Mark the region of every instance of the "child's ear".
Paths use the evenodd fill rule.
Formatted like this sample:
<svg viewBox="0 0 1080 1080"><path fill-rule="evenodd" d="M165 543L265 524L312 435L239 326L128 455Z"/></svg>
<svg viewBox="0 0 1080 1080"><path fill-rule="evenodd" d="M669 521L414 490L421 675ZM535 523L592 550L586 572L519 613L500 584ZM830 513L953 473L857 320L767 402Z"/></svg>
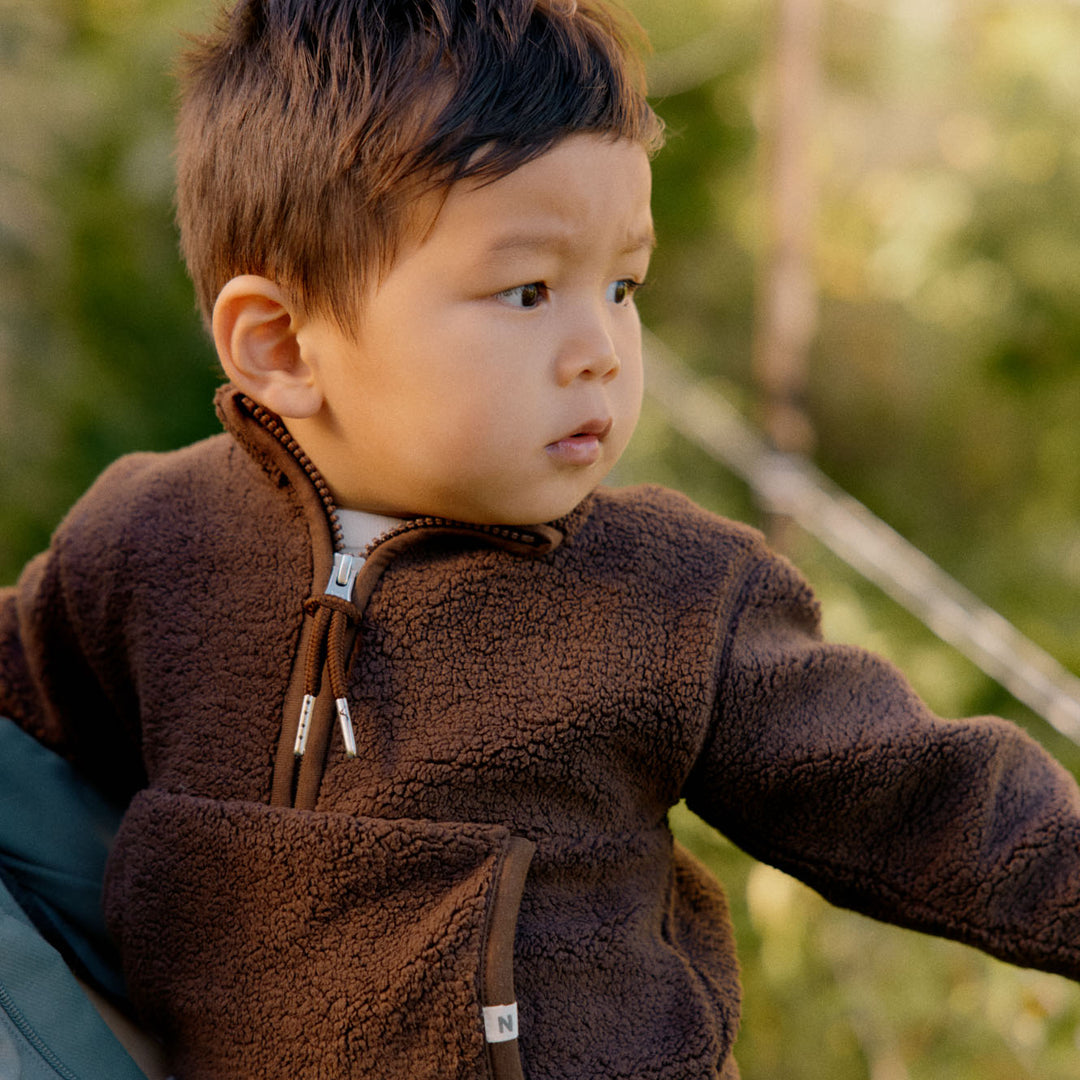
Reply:
<svg viewBox="0 0 1080 1080"><path fill-rule="evenodd" d="M212 330L219 358L228 378L238 389L282 417L301 418L314 415L322 405L322 394L313 370L303 357L298 340L296 311L284 292L274 281L255 275L241 275L228 281L217 297L212 315Z"/></svg>

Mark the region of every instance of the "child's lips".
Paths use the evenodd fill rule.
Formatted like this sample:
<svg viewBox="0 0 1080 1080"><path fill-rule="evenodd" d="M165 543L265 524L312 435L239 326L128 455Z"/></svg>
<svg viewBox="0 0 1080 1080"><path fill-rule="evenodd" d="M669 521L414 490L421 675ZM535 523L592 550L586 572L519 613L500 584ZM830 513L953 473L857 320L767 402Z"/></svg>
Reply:
<svg viewBox="0 0 1080 1080"><path fill-rule="evenodd" d="M602 452L602 444L612 429L612 419L591 419L567 435L547 445L546 449L548 454L561 464L580 467L593 465L600 459Z"/></svg>

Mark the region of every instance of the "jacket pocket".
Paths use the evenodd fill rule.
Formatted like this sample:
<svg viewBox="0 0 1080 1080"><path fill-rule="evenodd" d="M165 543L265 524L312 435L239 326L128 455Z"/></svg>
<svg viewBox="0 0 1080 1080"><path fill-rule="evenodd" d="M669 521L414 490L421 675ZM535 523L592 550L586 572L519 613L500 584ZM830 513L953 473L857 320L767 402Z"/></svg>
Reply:
<svg viewBox="0 0 1080 1080"><path fill-rule="evenodd" d="M129 992L147 1024L162 1036L179 1080L306 1077L437 1080L520 1080L512 969L514 926L533 845L496 825L361 818L204 799L149 789L137 795L124 819L106 874L106 918L121 950Z"/></svg>
<svg viewBox="0 0 1080 1080"><path fill-rule="evenodd" d="M594 1080L598 1077L648 1078L652 1080L727 1080L734 1076L730 1056L739 1016L739 979L730 922L722 890L709 873L676 843L665 826L638 832L570 838L546 837L539 843L517 929L518 988L525 1013L522 1029L523 1057L531 1080Z"/></svg>

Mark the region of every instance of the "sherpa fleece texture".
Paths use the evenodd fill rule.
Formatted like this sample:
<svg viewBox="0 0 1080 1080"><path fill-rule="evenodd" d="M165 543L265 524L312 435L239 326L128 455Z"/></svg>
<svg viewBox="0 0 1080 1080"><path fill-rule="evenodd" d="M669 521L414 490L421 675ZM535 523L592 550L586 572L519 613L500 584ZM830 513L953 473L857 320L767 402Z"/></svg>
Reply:
<svg viewBox="0 0 1080 1080"><path fill-rule="evenodd" d="M711 515L657 487L598 492L558 525L561 544L530 556L480 533L427 521L392 556L368 558L361 618L348 653L347 688L359 753L349 759L337 733L290 777L298 693L316 615L303 602L326 588L335 522L320 481L279 423L227 390L218 401L231 432L173 454L128 457L111 468L68 516L50 547L0 599L0 709L112 793L134 797L109 866L106 905L135 1004L164 1040L180 1080L349 1077L441 1080L524 1075L531 1080L732 1080L740 985L722 890L672 841L665 815L679 797L749 852L800 877L835 902L887 920L963 940L1008 960L1080 977L1080 802L1074 781L1019 730L993 717L954 723L934 718L883 659L821 640L815 601L801 577L751 530ZM486 1044L482 1005L506 1005L516 986L520 1038ZM324 677L318 708L332 709Z"/></svg>

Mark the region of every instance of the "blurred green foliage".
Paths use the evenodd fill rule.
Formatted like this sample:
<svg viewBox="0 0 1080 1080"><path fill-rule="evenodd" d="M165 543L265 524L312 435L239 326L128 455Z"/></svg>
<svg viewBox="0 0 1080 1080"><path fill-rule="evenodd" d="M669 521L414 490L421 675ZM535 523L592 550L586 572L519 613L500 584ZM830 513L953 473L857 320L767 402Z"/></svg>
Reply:
<svg viewBox="0 0 1080 1080"><path fill-rule="evenodd" d="M198 321L172 224L171 73L180 28L201 22L196 4L161 1L154 3L0 0L0 255L0 503L4 507L0 539L0 580L11 580L28 556L43 546L60 516L108 461L131 449L168 449L212 432L217 426L208 404L216 380L214 355Z"/></svg>
<svg viewBox="0 0 1080 1080"><path fill-rule="evenodd" d="M821 468L1074 671L1080 670L1080 222L1075 206L1080 186L1080 9L1070 4L829 1L826 5L812 182L818 201L814 269L819 299L818 330L810 365L810 410ZM1008 967L961 946L882 926L829 907L806 888L752 861L682 810L673 817L677 832L729 886L744 965L746 1017L737 1053L747 1080L1063 1079L1080 1074L1080 993L1063 979ZM654 81L670 89L657 103L672 136L655 165L659 247L640 306L652 329L750 416L757 410L750 363L755 289L765 238L761 151L772 9L750 0L697 0L675 21L663 0L637 0L634 6L655 43ZM903 611L806 537L795 533L789 550L823 598L829 636L866 645L895 659L935 709L948 716L992 711L1019 720L1077 773L1080 753ZM656 478L678 486L718 511L762 523L749 492L669 430L657 410L648 408L620 479ZM714 63L698 62L693 41L709 42Z"/></svg>
<svg viewBox="0 0 1080 1080"><path fill-rule="evenodd" d="M820 308L811 366L810 409L821 468L1074 671L1080 670L1080 218L1080 6L1060 0L826 0L813 177L818 204L814 265ZM214 0L0 0L0 581L9 581L104 464L129 449L169 449L217 430L208 401L219 374L177 253L171 210L171 69L183 32L205 26ZM744 962L746 1018L738 1052L746 1080L1073 1080L1080 1072L1080 994L1063 979L1009 968L962 947L887 928L831 908L804 887L750 860L681 809L672 819L681 838L716 870L729 889ZM670 142L655 162L655 211L661 244L640 306L651 328L750 416L756 409L750 362L756 284L764 244L761 139L772 5L744 0L632 0L656 47L650 70ZM1016 718L1078 772L1080 754L873 588L798 533L790 550L824 599L829 635L870 646L895 658L936 710L949 716L990 710ZM732 517L761 520L749 491L669 430L657 409L649 406L617 479L666 481Z"/></svg>

